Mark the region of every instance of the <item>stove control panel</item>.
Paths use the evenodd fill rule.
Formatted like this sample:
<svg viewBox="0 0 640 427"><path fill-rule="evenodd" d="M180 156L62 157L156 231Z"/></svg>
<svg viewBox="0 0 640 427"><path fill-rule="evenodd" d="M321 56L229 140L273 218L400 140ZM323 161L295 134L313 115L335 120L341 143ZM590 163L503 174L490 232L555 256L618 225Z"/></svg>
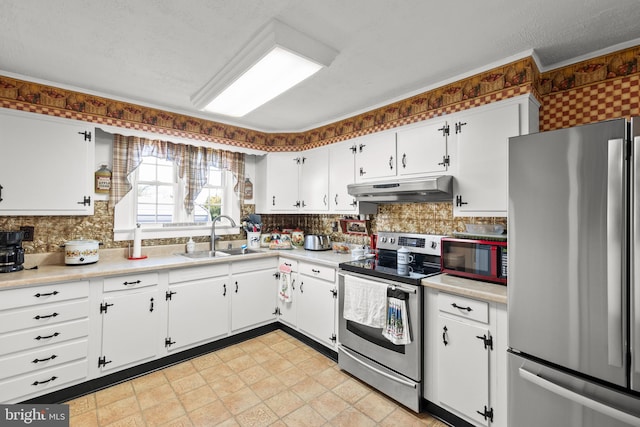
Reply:
<svg viewBox="0 0 640 427"><path fill-rule="evenodd" d="M420 234L410 233L385 232L378 232L378 248L392 250L397 250L403 247L414 253L420 253L440 256L440 240L444 237L448 237L441 235Z"/></svg>

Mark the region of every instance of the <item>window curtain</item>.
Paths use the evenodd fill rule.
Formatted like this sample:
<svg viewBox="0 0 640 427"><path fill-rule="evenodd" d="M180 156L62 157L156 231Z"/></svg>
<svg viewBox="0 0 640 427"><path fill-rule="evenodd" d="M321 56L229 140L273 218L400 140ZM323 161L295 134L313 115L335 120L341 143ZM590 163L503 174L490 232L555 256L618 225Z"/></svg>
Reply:
<svg viewBox="0 0 640 427"><path fill-rule="evenodd" d="M151 156L173 162L177 167L178 175L181 179L186 180L187 188L184 204L185 209L190 215L194 208L194 201L208 180L210 166L231 171L236 181L234 189L238 194L243 194L244 188L244 154L209 148L180 144L157 140L151 140L135 136L126 136L114 134L112 178L112 186L110 194L109 204L112 208L133 188L129 177L141 163L144 156Z"/></svg>

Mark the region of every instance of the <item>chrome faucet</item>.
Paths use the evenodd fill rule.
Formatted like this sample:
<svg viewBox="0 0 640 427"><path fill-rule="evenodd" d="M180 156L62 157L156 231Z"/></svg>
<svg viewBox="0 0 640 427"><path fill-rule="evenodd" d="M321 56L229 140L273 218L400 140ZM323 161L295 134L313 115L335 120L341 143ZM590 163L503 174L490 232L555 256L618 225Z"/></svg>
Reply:
<svg viewBox="0 0 640 427"><path fill-rule="evenodd" d="M215 230L216 222L221 219L225 218L229 220L231 224L231 227L236 227L236 224L232 218L226 215L221 215L217 216L212 219L211 238L211 252L214 257L215 255L215 245L216 235Z"/></svg>

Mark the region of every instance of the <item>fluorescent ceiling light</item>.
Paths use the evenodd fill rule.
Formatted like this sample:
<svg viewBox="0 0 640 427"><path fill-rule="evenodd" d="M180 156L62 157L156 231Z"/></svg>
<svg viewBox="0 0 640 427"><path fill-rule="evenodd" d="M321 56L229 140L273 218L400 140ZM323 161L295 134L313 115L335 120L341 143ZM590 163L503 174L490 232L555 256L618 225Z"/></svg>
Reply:
<svg viewBox="0 0 640 427"><path fill-rule="evenodd" d="M337 54L335 50L286 25L279 21L273 20L255 35L253 39L210 81L199 91L190 98L196 108L211 112L236 117L243 116L301 82L332 62Z"/></svg>

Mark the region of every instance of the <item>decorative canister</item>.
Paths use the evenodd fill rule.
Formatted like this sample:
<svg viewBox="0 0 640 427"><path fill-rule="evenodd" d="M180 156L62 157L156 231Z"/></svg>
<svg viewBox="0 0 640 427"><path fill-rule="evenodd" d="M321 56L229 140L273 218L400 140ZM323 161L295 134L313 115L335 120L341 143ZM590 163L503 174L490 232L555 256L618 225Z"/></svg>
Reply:
<svg viewBox="0 0 640 427"><path fill-rule="evenodd" d="M275 229L271 231L271 241L279 241L281 238L281 231L277 229Z"/></svg>
<svg viewBox="0 0 640 427"><path fill-rule="evenodd" d="M297 228L292 231L291 238L292 244L297 247L303 247L304 243L304 232Z"/></svg>
<svg viewBox="0 0 640 427"><path fill-rule="evenodd" d="M107 165L101 165L100 169L95 172L95 193L102 194L109 194L111 186L111 182L112 174L111 170L109 170Z"/></svg>
<svg viewBox="0 0 640 427"><path fill-rule="evenodd" d="M260 235L260 247L265 248L269 248L271 240L271 234L269 233L265 233Z"/></svg>

